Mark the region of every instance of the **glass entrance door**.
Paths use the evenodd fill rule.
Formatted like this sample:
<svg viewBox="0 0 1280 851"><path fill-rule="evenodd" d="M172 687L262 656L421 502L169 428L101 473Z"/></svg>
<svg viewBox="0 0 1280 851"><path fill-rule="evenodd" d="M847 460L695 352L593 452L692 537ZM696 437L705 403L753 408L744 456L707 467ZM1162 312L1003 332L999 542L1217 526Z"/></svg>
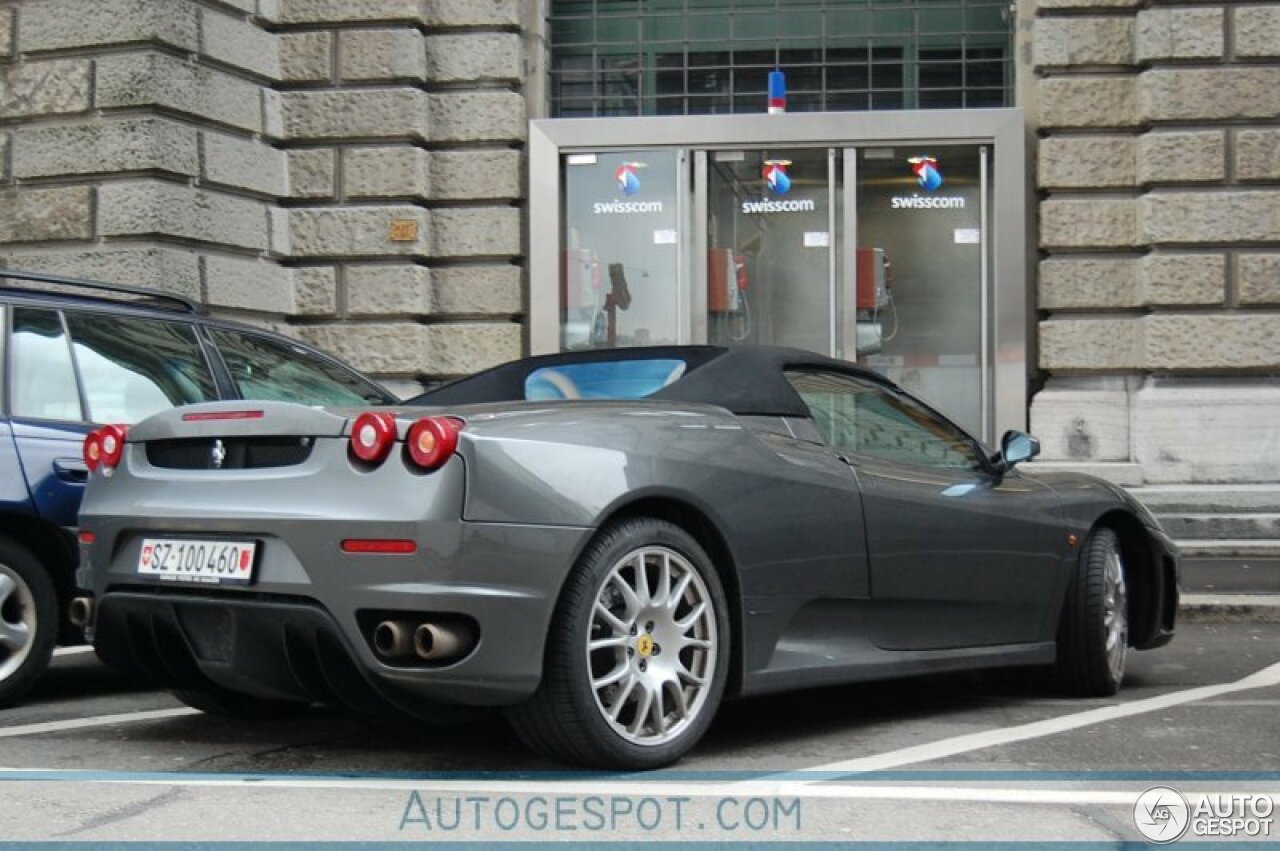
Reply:
<svg viewBox="0 0 1280 851"><path fill-rule="evenodd" d="M987 240L986 148L978 145L918 145L846 150L844 158L856 186L848 230L855 249L844 257L844 296L842 306L844 355L881 372L911 392L921 396L966 429L989 440L989 422Z"/></svg>
<svg viewBox="0 0 1280 851"><path fill-rule="evenodd" d="M707 153L706 280L706 338L708 343L724 345L751 343L791 346L829 354L833 348L834 238L834 150L823 148L771 148Z"/></svg>

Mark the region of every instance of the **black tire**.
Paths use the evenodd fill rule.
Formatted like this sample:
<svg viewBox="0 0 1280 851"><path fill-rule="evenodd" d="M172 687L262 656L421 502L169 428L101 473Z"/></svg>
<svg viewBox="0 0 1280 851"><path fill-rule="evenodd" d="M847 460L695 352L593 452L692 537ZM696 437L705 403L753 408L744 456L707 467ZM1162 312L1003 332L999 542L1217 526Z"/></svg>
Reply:
<svg viewBox="0 0 1280 851"><path fill-rule="evenodd" d="M25 547L9 539L0 537L0 620L0 629L13 636L20 630L28 637L21 647L0 642L0 707L12 704L26 694L48 667L57 638L59 627L59 603L56 588L45 566Z"/></svg>
<svg viewBox="0 0 1280 851"><path fill-rule="evenodd" d="M1116 695L1121 684L1128 639L1127 583L1122 580L1114 607L1122 619L1118 668L1115 654L1108 652L1108 637L1115 632L1108 620L1108 599L1109 585L1108 574L1113 557L1123 580L1127 580L1119 538L1114 530L1098 527L1092 532L1080 553L1075 574L1068 588L1058 632L1056 678L1061 687L1070 694L1096 697Z"/></svg>
<svg viewBox="0 0 1280 851"><path fill-rule="evenodd" d="M566 581L549 630L542 680L531 700L507 710L507 718L521 739L533 750L553 760L578 766L642 771L671 764L691 749L706 731L719 706L727 676L732 644L727 600L712 561L694 538L673 524L653 518L631 518L605 528L587 548ZM628 740L608 722L591 686L591 672L586 649L596 601L610 572L639 550L653 548L667 550L684 559L703 583L695 592L704 592L711 611L702 623L714 623L714 656L703 663L711 669L700 704L695 698L681 722L683 726L670 740L646 745ZM640 664L633 648L621 665ZM634 715L648 718L649 712L635 708ZM681 685L661 685L658 692L672 687L684 690ZM664 659L681 659L682 649ZM672 604L672 619L678 619Z"/></svg>
<svg viewBox="0 0 1280 851"><path fill-rule="evenodd" d="M177 689L171 690L175 697L186 705L212 715L235 719L255 719L259 720L290 717L299 714L308 708L309 704L303 702L265 698L232 691L210 683L199 689Z"/></svg>

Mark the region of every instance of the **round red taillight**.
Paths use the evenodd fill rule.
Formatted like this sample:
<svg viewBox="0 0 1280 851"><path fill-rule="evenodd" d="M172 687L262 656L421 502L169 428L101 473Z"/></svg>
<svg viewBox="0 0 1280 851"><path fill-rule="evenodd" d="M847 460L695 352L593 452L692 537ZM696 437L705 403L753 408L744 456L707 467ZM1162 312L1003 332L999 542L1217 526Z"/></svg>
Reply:
<svg viewBox="0 0 1280 851"><path fill-rule="evenodd" d="M377 464L386 458L396 438L396 426L394 417L390 413L380 412L364 412L357 417L352 428L350 442L351 451L357 458L366 463Z"/></svg>
<svg viewBox="0 0 1280 851"><path fill-rule="evenodd" d="M101 436L99 430L94 430L89 433L84 440L82 449L83 459L86 465L91 472L96 470L101 462L102 456Z"/></svg>
<svg viewBox="0 0 1280 851"><path fill-rule="evenodd" d="M107 425L98 430L101 466L105 469L114 469L119 463L122 457L127 431L127 426L115 425Z"/></svg>
<svg viewBox="0 0 1280 851"><path fill-rule="evenodd" d="M444 417L428 417L415 422L409 427L405 442L410 459L417 466L428 471L436 469L444 464L456 451L458 436L461 426L456 420Z"/></svg>

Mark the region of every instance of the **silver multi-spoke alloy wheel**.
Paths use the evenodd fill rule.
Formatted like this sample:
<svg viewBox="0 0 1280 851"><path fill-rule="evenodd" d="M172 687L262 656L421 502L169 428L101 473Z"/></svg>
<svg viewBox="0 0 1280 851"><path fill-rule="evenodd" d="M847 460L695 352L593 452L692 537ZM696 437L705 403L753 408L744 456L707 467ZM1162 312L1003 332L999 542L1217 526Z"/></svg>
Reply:
<svg viewBox="0 0 1280 851"><path fill-rule="evenodd" d="M0 682L6 680L19 670L32 651L37 623L37 610L33 593L24 579L9 566L0 562Z"/></svg>
<svg viewBox="0 0 1280 851"><path fill-rule="evenodd" d="M1104 611L1103 624L1105 631L1105 644L1108 667L1113 678L1117 683L1123 678L1128 640L1128 607L1126 581L1119 551L1113 546L1107 554L1105 565L1103 599Z"/></svg>
<svg viewBox="0 0 1280 851"><path fill-rule="evenodd" d="M663 745L679 736L693 723L706 704L720 649L714 599L693 564L679 552L663 546L646 546L627 553L608 571L595 596L585 650L592 691L598 711L619 737L639 746Z"/></svg>

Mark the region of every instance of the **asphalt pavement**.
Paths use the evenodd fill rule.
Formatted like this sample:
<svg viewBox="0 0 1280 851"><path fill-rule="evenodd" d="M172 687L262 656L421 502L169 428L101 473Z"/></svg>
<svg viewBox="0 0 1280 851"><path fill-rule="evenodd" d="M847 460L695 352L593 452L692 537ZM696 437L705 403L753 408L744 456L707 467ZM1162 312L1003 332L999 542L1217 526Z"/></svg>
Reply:
<svg viewBox="0 0 1280 851"><path fill-rule="evenodd" d="M251 722L220 719L187 710L166 693L136 689L83 651L64 652L26 703L0 712L0 779L7 781L0 838L13 841L224 840L358 841L577 840L1034 840L1141 840L1134 813L1166 813L1167 807L1142 808L1141 793L1167 785L1188 805L1187 837L1228 828L1274 842L1275 817L1253 814L1280 798L1280 623L1185 623L1170 647L1131 655L1124 691L1113 699L1081 700L1061 697L1038 671L1017 669L830 688L729 702L697 750L671 770L626 776L568 772L529 753L498 718L484 715L454 727L427 727L401 718L365 718L317 709L295 719ZM1243 814L1196 820L1214 806L1243 808Z"/></svg>

